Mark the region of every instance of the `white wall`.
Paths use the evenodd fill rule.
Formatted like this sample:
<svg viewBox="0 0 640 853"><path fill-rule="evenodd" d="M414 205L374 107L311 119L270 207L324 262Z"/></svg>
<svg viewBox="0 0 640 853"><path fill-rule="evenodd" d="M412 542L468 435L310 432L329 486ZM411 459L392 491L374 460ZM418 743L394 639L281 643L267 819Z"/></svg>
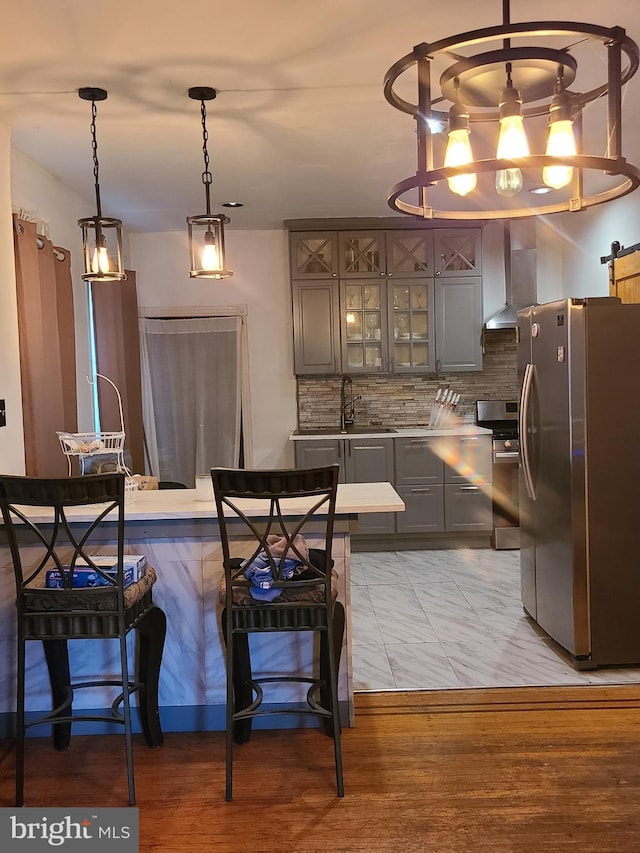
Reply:
<svg viewBox="0 0 640 853"><path fill-rule="evenodd" d="M10 182L11 154L10 129L0 122L0 399L6 400L7 426L0 429L0 472L10 474L24 474L24 452L17 316Z"/></svg>
<svg viewBox="0 0 640 853"><path fill-rule="evenodd" d="M166 307L247 305L248 316L250 396L252 409L253 463L255 467L285 467L293 464L293 450L287 434L296 426L296 385L293 370L292 326L288 264L288 242L286 231L225 231L227 262L234 276L220 281L188 278L189 258L186 226L184 232L130 235L131 263L137 274L138 302L144 308Z"/></svg>
<svg viewBox="0 0 640 853"><path fill-rule="evenodd" d="M640 243L640 190L623 198L576 214L565 214L559 219L558 226L562 234L563 242L564 296L608 296L608 265L599 263L601 256L608 256L611 252L611 242L618 241L625 247Z"/></svg>

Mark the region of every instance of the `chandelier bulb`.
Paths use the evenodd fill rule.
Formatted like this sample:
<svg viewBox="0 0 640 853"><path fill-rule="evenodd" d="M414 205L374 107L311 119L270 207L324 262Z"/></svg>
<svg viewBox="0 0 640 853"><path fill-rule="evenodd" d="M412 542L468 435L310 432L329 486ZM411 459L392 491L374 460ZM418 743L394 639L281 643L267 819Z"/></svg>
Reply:
<svg viewBox="0 0 640 853"><path fill-rule="evenodd" d="M568 95L562 88L562 77L559 73L557 85L557 90L550 107L549 133L547 142L546 155L556 157L573 156L577 155L577 149L571 113L571 105ZM573 177L573 167L563 165L555 165L543 167L543 180L546 185L555 189L559 189L569 184Z"/></svg>
<svg viewBox="0 0 640 853"><path fill-rule="evenodd" d="M449 110L449 128L448 141L444 161L444 167L459 167L473 162L473 155L470 142L469 113L458 97L458 86L456 82L456 101ZM477 176L473 171L447 178L449 189L457 195L464 196L475 189L477 182Z"/></svg>
<svg viewBox="0 0 640 853"><path fill-rule="evenodd" d="M500 170L496 172L495 187L497 194L504 197L511 197L516 195L522 191L523 187L523 178L521 170L513 167L512 169Z"/></svg>

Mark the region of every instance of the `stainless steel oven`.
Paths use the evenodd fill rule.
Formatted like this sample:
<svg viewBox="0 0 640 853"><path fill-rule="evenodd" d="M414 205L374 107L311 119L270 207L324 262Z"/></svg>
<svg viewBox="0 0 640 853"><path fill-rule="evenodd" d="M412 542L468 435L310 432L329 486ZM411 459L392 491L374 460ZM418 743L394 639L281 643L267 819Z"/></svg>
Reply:
<svg viewBox="0 0 640 853"><path fill-rule="evenodd" d="M519 522L519 463L520 449L518 433L518 400L500 400L498 401L476 401L476 425L492 429L493 437L493 498L492 513L493 517L492 544L495 549L518 549L520 545Z"/></svg>

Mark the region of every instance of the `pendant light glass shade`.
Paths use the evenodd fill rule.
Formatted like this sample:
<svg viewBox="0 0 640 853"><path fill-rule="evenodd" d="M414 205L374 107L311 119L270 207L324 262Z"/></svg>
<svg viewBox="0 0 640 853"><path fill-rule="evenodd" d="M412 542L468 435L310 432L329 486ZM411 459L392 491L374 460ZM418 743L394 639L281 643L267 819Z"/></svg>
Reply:
<svg viewBox="0 0 640 853"><path fill-rule="evenodd" d="M217 93L215 89L208 87L191 87L188 92L191 99L200 101L203 142L204 170L202 174L202 182L205 188L206 214L187 217L189 250L190 254L190 277L221 279L232 276L232 271L226 268L224 225L229 223L230 219L225 214L211 214L210 190L212 182L212 175L209 169L208 136L206 121L206 101L215 99Z"/></svg>
<svg viewBox="0 0 640 853"><path fill-rule="evenodd" d="M123 266L122 239L122 220L102 216L99 177L99 163L97 153L96 122L97 113L96 102L107 100L107 90L93 87L83 87L78 90L79 97L83 100L91 101L92 107L91 129L96 203L97 215L77 220L82 231L84 270L82 276L83 280L100 282L125 280L126 276Z"/></svg>
<svg viewBox="0 0 640 853"><path fill-rule="evenodd" d="M222 214L217 215L198 215L187 218L190 255L190 277L196 277L220 279L234 275L231 271L226 269L225 260L224 225L229 223L230 219Z"/></svg>

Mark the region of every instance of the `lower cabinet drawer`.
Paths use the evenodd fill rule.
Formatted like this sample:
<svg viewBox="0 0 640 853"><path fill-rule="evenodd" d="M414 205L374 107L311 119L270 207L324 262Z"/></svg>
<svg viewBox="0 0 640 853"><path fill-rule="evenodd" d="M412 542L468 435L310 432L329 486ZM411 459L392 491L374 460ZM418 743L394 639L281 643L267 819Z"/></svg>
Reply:
<svg viewBox="0 0 640 853"><path fill-rule="evenodd" d="M444 514L443 485L431 485L429 486L397 486L396 490L405 504L405 511L396 514L396 529L398 533L431 533L444 531Z"/></svg>
<svg viewBox="0 0 640 853"><path fill-rule="evenodd" d="M483 531L492 529L492 505L491 484L473 485L464 485L450 484L444 486L445 531Z"/></svg>

